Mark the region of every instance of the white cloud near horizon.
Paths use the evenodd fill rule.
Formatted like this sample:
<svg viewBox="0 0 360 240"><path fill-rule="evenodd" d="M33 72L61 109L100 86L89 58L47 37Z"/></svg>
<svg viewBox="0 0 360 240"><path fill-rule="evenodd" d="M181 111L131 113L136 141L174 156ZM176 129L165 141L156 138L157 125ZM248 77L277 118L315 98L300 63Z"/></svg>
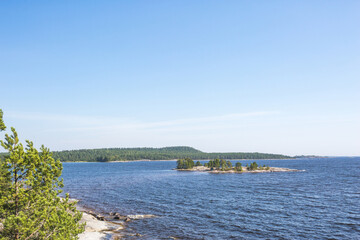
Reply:
<svg viewBox="0 0 360 240"><path fill-rule="evenodd" d="M357 140L360 132L360 116L356 113L349 115L338 115L334 116L307 114L292 114L276 111L254 111L248 112L187 118L169 119L156 121L147 119L133 119L117 117L69 115L38 113L27 113L5 112L4 119L8 127L15 126L19 133L21 138L33 140L35 144L44 144L54 150L84 149L118 147L160 147L181 145L190 146L206 152L259 152L276 153L292 155L313 154L320 155L359 156L360 145Z"/></svg>
<svg viewBox="0 0 360 240"><path fill-rule="evenodd" d="M11 119L37 121L43 121L49 123L57 122L58 123L63 122L67 127L68 123L82 126L73 127L57 128L46 129L46 131L85 131L131 129L155 129L176 130L173 128L180 127L179 129L184 129L183 126L191 126L190 129L198 128L202 130L207 123L209 125L229 122L251 117L257 117L277 114L280 112L272 111L259 111L255 112L236 113L204 117L190 118L185 118L162 121L148 121L132 120L123 118L119 118L98 116L63 115L38 113L10 113L6 116Z"/></svg>

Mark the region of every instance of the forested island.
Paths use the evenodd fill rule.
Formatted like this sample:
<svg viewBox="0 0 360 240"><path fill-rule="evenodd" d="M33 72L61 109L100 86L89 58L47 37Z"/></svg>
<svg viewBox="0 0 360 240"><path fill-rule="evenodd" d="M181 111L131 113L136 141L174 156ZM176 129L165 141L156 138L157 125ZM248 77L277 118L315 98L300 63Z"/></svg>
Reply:
<svg viewBox="0 0 360 240"><path fill-rule="evenodd" d="M191 158L181 159L177 160L177 165L176 170L183 171L197 171L201 172L222 173L233 173L252 172L256 173L257 172L281 172L300 171L298 170L285 168L271 167L267 165L260 166L255 162L250 163L250 165L246 163L246 166L242 166L241 162L236 162L234 167L231 161L226 160L222 159L218 159L210 160L209 162L202 164L198 160L195 164Z"/></svg>
<svg viewBox="0 0 360 240"><path fill-rule="evenodd" d="M203 160L220 158L218 159L287 159L291 158L290 156L275 154L260 153L256 152L250 153L243 152L221 153L206 153L191 147L181 146L174 147L154 148L115 148L93 149L58 151L53 152L53 156L55 159L59 159L64 162L100 162L123 161L146 160L168 160L189 158Z"/></svg>

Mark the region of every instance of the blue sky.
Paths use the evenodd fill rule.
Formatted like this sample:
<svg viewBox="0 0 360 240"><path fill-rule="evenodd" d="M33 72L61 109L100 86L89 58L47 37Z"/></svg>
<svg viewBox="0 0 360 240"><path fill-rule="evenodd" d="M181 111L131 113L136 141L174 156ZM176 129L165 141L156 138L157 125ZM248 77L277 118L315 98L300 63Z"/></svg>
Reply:
<svg viewBox="0 0 360 240"><path fill-rule="evenodd" d="M204 151L251 151L289 154L360 155L360 13L360 1L165 1L0 1L0 105L7 125L16 127L23 139L32 139L37 146L44 144L53 150L112 147L156 147L180 145L192 146Z"/></svg>

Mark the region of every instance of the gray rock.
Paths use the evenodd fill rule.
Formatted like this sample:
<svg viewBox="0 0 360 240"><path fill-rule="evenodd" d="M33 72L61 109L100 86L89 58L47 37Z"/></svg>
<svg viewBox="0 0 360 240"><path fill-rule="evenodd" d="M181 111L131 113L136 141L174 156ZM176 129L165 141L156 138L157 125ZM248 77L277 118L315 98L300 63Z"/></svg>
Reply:
<svg viewBox="0 0 360 240"><path fill-rule="evenodd" d="M113 219L118 220L122 220L126 219L126 216L122 216L121 214L117 213L116 212Z"/></svg>
<svg viewBox="0 0 360 240"><path fill-rule="evenodd" d="M147 215L127 215L128 218L133 219L137 219L152 218L157 216L149 214Z"/></svg>

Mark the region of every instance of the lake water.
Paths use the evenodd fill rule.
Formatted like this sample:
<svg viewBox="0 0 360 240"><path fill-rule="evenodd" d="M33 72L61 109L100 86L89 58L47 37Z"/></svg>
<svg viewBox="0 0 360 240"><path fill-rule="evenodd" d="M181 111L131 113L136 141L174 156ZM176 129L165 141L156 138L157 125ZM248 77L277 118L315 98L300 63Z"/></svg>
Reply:
<svg viewBox="0 0 360 240"><path fill-rule="evenodd" d="M195 172L180 172L172 170L176 165L175 161L107 163L64 163L63 176L66 190L72 198L81 199L83 205L103 213L118 212L124 215L133 214L153 214L159 217L132 221L127 224L127 231L144 235L138 239L167 239L174 237L181 239L360 239L360 158L328 158L324 159L276 160L260 160L256 162L276 167L284 167L302 170L306 172L251 173L235 174L215 174ZM241 161L243 166L251 161Z"/></svg>

